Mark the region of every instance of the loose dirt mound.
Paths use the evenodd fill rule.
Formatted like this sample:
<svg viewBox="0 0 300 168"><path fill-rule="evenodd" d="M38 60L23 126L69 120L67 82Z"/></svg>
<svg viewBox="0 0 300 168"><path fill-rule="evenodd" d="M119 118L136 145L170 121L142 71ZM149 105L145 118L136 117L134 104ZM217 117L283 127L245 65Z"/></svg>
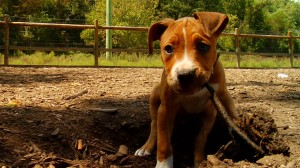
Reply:
<svg viewBox="0 0 300 168"><path fill-rule="evenodd" d="M116 165L120 167L154 167L156 160L155 155L147 157L139 157L133 156L134 151L144 143L149 133L150 119L148 108L148 97L153 86L160 81L161 69L153 69L89 68L28 68L0 67L0 166L25 167L31 167L38 165L45 167L52 165L59 167L78 166L89 167L110 167L110 165ZM265 115L274 120L274 125L265 124L257 128L248 128L254 133L261 127L268 126L273 129L277 129L284 145L290 146L290 156L285 156L281 154L268 156L251 162L226 159L222 161L215 161L212 155L208 157L208 166L238 167L245 166L251 167L268 166L278 167L282 165L300 167L300 70L296 69L258 70L244 70L226 69L228 87L235 100L239 112L254 116ZM191 148L190 144L183 140L178 140L174 145L175 149L175 167L188 167L192 166ZM213 154L223 145L214 140L216 136L221 137L229 131L225 130L211 135L208 146L215 146L215 149L207 149L208 154ZM189 137L188 131L177 130L178 137ZM286 73L288 78L278 78L279 73ZM261 142L265 142L264 135L260 134ZM190 125L188 124L186 129L192 129ZM243 152L238 155L243 157Z"/></svg>

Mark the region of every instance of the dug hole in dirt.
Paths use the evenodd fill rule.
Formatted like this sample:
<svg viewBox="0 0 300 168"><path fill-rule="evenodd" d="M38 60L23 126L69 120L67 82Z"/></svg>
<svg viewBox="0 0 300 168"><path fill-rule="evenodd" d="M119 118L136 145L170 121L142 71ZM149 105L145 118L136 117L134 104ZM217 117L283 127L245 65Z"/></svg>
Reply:
<svg viewBox="0 0 300 168"><path fill-rule="evenodd" d="M150 130L150 118L148 106L149 95L154 85L159 82L162 69L138 68L36 68L0 67L0 166L13 167L129 167L145 168L156 166L156 154L145 157L139 157L132 155L146 140ZM220 116L209 138L206 150L208 155L206 163L206 167L300 167L300 69L225 69L229 91L233 97L241 118L240 122L236 123L249 137L265 151L265 156L250 147L233 132L229 133L228 128ZM179 119L173 136L174 156L174 166L180 168L192 167L193 161L193 137L199 126L195 121L196 116L187 116ZM282 73L289 75L284 77L277 76Z"/></svg>

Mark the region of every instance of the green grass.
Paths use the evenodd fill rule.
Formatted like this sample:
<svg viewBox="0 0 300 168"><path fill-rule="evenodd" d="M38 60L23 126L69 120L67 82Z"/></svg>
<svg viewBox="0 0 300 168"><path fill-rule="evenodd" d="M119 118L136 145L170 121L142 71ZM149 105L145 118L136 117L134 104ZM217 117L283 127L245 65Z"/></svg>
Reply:
<svg viewBox="0 0 300 168"><path fill-rule="evenodd" d="M32 54L26 54L20 51L19 51L9 58L9 65L47 65L70 66L94 66L94 55L92 54L83 53L71 52L67 54L63 54L57 55L53 52L48 53L42 52L37 51ZM110 59L106 59L105 54L101 54L98 60L99 66L114 66L137 67L161 67L162 65L160 58L158 55L149 56L145 54L144 55L140 54L139 55L135 54L129 54L121 53L119 54L113 54ZM3 64L3 54L0 54L0 64Z"/></svg>
<svg viewBox="0 0 300 168"><path fill-rule="evenodd" d="M154 55L150 56L146 54L138 54L140 55L134 54L129 54L122 53L113 55L112 56L110 59L106 59L105 55L104 54L100 56L99 61L99 65L104 66L115 66L134 67L162 67L163 64L162 63L159 55Z"/></svg>
<svg viewBox="0 0 300 168"><path fill-rule="evenodd" d="M63 54L59 55L57 55L53 52L48 53L42 52L37 51L32 54L24 54L23 52L19 51L14 54L14 55L10 57L9 62L10 65L57 65L74 66L78 65L85 66L89 66L93 65L93 55L89 54L75 53L71 53L67 55Z"/></svg>
<svg viewBox="0 0 300 168"><path fill-rule="evenodd" d="M290 62L290 58L288 57L271 57L252 55L243 55L245 56L241 56L241 60L240 65L241 68L289 68L291 67ZM221 55L220 58L224 67L230 68L237 67L237 59L235 55ZM294 67L300 67L300 57L295 57L294 60Z"/></svg>
<svg viewBox="0 0 300 168"><path fill-rule="evenodd" d="M10 65L47 65L70 66L94 66L94 58L93 54L90 54L78 52L70 52L67 54L55 54L55 52L46 53L37 51L32 54L26 54L18 50L15 54L10 57L9 62ZM147 54L131 54L121 53L113 54L110 59L106 59L104 52L99 57L98 61L100 66L111 66L134 67L162 67L162 63L159 55L148 56ZM241 68L290 68L290 59L287 57L268 57L249 55L241 56ZM237 60L235 55L221 55L220 58L224 66L224 67L231 68L237 67ZM300 57L294 57L294 67L300 67ZM0 64L3 64L3 60L4 58L3 54L0 54Z"/></svg>

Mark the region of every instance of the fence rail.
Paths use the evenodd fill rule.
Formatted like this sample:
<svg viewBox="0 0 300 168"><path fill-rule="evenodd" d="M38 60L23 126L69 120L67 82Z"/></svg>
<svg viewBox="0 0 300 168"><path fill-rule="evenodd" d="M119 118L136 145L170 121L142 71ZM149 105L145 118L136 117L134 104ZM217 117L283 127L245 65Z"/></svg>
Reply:
<svg viewBox="0 0 300 168"><path fill-rule="evenodd" d="M99 26L97 20L95 20L94 25L68 24L44 23L22 22L12 22L9 20L9 16L5 16L4 21L0 21L0 26L4 26L4 44L2 47L0 44L0 50L4 50L4 65L9 65L9 50L23 50L46 51L75 51L94 52L94 66L98 66L98 59L100 51L103 52L107 51L114 52L138 52L147 53L148 49L117 49L113 48L109 49L105 48L100 48L98 42L99 30L104 30L108 29L113 30L141 31L146 32L148 31L148 27L139 27L117 26ZM46 47L24 46L18 46L10 44L10 31L11 27L45 27L49 28L72 29L94 29L94 42L93 47ZM294 54L294 45L293 41L296 39L300 39L300 36L293 36L292 32L288 32L288 35L269 35L247 34L243 34L239 33L239 29L236 28L234 33L222 33L222 36L229 36L235 38L235 52L220 51L221 54L227 54L236 55L237 59L237 67L240 68L240 61L241 63L240 55L252 55L275 56L289 56L290 60L290 65L293 69L294 65L294 57L300 56L300 54ZM241 38L260 38L283 39L288 39L288 53L269 53L259 52L255 53L251 52L241 52L240 45ZM155 52L159 52L159 50L155 50Z"/></svg>

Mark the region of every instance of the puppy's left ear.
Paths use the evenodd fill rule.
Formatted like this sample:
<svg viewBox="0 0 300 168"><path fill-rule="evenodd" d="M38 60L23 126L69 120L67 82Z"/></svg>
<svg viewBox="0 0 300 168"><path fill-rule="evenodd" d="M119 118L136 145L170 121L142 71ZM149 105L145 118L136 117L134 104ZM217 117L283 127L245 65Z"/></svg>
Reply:
<svg viewBox="0 0 300 168"><path fill-rule="evenodd" d="M227 24L229 20L227 15L221 13L213 12L195 12L193 15L195 19L199 20L203 26L204 30L205 28L207 33L208 31L211 36L216 36L216 37L220 36L223 31L226 27Z"/></svg>

